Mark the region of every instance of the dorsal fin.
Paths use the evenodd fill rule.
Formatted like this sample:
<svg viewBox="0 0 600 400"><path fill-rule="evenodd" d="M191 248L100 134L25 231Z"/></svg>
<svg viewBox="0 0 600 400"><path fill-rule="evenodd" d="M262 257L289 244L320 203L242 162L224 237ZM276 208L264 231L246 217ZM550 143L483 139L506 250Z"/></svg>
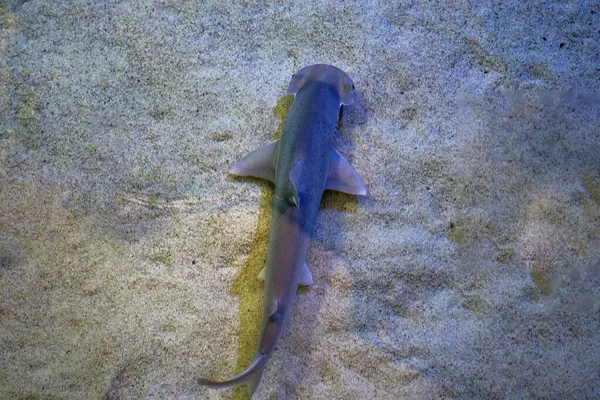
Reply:
<svg viewBox="0 0 600 400"><path fill-rule="evenodd" d="M301 187L300 179L303 167L304 162L302 160L298 160L294 166L291 170L289 175L289 179L292 184L294 189L294 193L291 200L299 209L301 202L299 190Z"/></svg>

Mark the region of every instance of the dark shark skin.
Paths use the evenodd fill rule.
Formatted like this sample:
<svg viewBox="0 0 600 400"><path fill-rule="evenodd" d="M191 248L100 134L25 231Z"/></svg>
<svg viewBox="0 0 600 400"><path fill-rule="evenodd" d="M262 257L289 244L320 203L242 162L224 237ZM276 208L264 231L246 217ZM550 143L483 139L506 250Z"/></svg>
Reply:
<svg viewBox="0 0 600 400"><path fill-rule="evenodd" d="M271 180L275 185L267 262L264 270L261 274L265 281L264 308L259 342L254 359L246 369L227 381L217 382L199 378L200 384L215 388L220 388L245 383L251 396L258 386L265 365L283 331L285 323L289 317L298 285L312 285L312 277L305 262L323 192L327 189L337 190L359 195L366 195L366 188L362 180L350 165L334 148L334 137L342 104L352 104L354 100L354 86L349 76L336 67L321 64L306 67L293 76L287 92L296 95L286 117L281 139L262 147L235 163L230 172L235 175L255 176Z"/></svg>

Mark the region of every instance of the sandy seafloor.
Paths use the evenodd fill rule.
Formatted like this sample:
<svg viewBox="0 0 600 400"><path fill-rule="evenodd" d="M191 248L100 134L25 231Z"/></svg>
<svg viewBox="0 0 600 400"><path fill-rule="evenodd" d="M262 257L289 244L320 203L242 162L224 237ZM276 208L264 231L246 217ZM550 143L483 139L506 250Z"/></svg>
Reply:
<svg viewBox="0 0 600 400"><path fill-rule="evenodd" d="M244 399L244 388L214 391L198 386L196 377L226 378L246 365L254 352L261 310L262 284L255 278L265 261L272 186L257 180L227 178L232 162L276 136L290 99L283 94L292 73L314 63L332 63L352 75L357 89L357 104L345 109L336 143L367 182L369 194L363 198L326 192L307 262L313 272L314 286L298 295L291 321L266 369L255 399L600 399L600 5L597 1L399 2L311 1L227 2L219 1L2 1L0 8L0 399Z"/></svg>

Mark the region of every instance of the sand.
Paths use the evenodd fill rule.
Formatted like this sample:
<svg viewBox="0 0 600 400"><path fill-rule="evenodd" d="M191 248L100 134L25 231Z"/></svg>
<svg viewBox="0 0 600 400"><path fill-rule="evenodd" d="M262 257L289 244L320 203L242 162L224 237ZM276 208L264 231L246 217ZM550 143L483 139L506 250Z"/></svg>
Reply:
<svg viewBox="0 0 600 400"><path fill-rule="evenodd" d="M266 256L272 185L255 180L227 178L227 171L235 160L276 136L291 98L283 95L293 72L318 62L337 65L354 78L357 103L345 109L336 145L365 179L369 192L365 198L326 192L307 262L313 273L314 286L299 293L290 323L266 369L255 399L445 399L600 398L600 9L597 2L408 2L324 2L122 1L3 1L0 11L0 399L247 399L244 388L215 391L197 385L196 377L225 378L244 367L253 355L261 312L262 284L256 278Z"/></svg>

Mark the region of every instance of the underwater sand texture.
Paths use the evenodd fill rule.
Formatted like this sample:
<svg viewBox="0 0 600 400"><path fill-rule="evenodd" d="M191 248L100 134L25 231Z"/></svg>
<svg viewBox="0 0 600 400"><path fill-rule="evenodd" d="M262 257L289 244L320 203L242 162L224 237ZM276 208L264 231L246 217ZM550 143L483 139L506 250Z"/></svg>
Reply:
<svg viewBox="0 0 600 400"><path fill-rule="evenodd" d="M244 399L245 387L217 391L198 386L196 377L226 378L245 367L255 349L261 312L262 284L255 278L265 262L272 186L256 180L226 178L232 162L276 136L291 98L282 97L292 74L304 66L325 62L342 68L355 80L357 104L345 109L336 143L366 181L370 193L364 199L327 192L308 259L315 285L299 294L286 331L267 367L255 399L444 399L600 398L600 51L600 8L597 2L391 2L317 1L228 4L222 1L0 1L0 399Z"/></svg>

